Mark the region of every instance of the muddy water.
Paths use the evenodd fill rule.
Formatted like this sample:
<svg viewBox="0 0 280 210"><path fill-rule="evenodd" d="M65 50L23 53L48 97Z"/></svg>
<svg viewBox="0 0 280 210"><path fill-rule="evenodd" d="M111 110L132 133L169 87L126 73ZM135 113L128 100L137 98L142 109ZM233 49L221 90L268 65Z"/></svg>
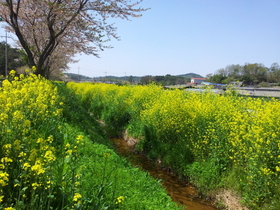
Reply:
<svg viewBox="0 0 280 210"><path fill-rule="evenodd" d="M122 156L126 157L134 166L142 169L149 172L151 176L161 180L162 185L165 187L168 193L171 197L173 201L177 202L178 204L186 206L186 210L218 210L212 204L211 202L205 201L199 198L196 190L190 185L182 181L178 177L171 173L167 171L160 168L147 159L144 155L138 154L132 151L126 142L122 139L111 139L113 144L116 146L116 151Z"/></svg>

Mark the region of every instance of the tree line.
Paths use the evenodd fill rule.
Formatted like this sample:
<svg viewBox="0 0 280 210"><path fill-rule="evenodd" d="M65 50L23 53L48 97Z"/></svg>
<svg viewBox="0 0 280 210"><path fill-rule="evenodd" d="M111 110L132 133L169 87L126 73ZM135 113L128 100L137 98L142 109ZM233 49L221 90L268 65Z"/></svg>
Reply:
<svg viewBox="0 0 280 210"><path fill-rule="evenodd" d="M173 76L169 74L168 74L164 76L152 76L150 75L141 77L140 82L140 84L144 84L155 83L164 86L172 85L185 84L189 82L190 82L190 78L186 78L182 76Z"/></svg>
<svg viewBox="0 0 280 210"><path fill-rule="evenodd" d="M236 66L235 64L229 65L224 68L218 69L214 74L210 74L206 75L207 81L214 83L217 83L228 84L232 82L238 81L243 82L244 85L257 85L261 83L280 83L280 68L279 64L275 62L269 67L265 67L263 64L259 63L246 63L243 66L238 64Z"/></svg>

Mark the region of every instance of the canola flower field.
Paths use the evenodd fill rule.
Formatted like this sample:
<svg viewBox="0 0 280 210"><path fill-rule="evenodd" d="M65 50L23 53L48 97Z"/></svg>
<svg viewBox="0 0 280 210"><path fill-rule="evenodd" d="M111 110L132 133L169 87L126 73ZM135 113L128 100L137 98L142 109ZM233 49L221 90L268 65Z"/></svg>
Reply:
<svg viewBox="0 0 280 210"><path fill-rule="evenodd" d="M183 177L187 177L205 194L212 194L221 189L229 189L242 196L241 202L251 209L280 209L280 105L279 99L270 98L252 98L237 95L234 91L229 90L223 95L214 94L210 90L203 93L189 92L178 90L164 90L160 87L155 85L143 86L119 86L110 84L70 83L66 86L80 96L80 101L92 114L95 118L105 121L107 128L107 132L117 136L122 131L127 129L129 134L139 139L136 149L145 151L151 159L160 160L165 166L170 167Z"/></svg>
<svg viewBox="0 0 280 210"><path fill-rule="evenodd" d="M25 75L17 75L15 71L11 71L9 77L1 83L0 91L0 209L8 210L71 209L172 209L180 209L170 198L157 180L152 179L147 173L131 166L125 159L120 157L115 153L106 136L94 118L82 107L81 98L67 88L64 83L52 82L32 73L32 70L27 70Z"/></svg>

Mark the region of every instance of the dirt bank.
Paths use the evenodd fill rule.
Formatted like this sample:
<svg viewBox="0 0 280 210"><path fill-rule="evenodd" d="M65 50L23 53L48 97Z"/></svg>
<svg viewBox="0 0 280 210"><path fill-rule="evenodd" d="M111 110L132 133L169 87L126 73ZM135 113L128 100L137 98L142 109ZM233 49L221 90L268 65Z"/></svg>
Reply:
<svg viewBox="0 0 280 210"><path fill-rule="evenodd" d="M241 201L241 197L239 196L235 193L228 190L223 189L215 195L216 204L223 207L227 210L249 210L248 208L243 206L240 201Z"/></svg>
<svg viewBox="0 0 280 210"><path fill-rule="evenodd" d="M212 196L215 200L216 206L223 209L228 210L249 210L248 208L244 207L245 206L241 204L241 197L236 194L238 193L235 193L229 190L223 189L222 189ZM123 139L127 142L128 146L133 150L138 142L138 139L129 136L127 130L123 132ZM160 164L160 162L157 162L157 164Z"/></svg>

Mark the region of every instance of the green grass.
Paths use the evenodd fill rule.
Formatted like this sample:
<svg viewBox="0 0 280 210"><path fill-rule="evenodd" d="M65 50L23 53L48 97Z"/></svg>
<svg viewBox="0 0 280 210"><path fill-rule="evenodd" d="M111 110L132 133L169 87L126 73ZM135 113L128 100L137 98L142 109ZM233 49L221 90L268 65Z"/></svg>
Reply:
<svg viewBox="0 0 280 210"><path fill-rule="evenodd" d="M80 149L75 169L82 178L80 184L81 194L85 196L83 200L83 209L143 209L159 210L166 209L180 209L171 199L166 193L165 189L161 185L159 181L154 179L146 172L134 167L123 158L117 155L114 151L110 142L106 137L103 131L95 120L85 108L79 97L74 94L62 84L58 84L60 94L65 100L65 106L63 116L67 123L67 129L63 133L71 134L82 130L86 136L85 145ZM124 198L121 203L116 204L120 195Z"/></svg>

